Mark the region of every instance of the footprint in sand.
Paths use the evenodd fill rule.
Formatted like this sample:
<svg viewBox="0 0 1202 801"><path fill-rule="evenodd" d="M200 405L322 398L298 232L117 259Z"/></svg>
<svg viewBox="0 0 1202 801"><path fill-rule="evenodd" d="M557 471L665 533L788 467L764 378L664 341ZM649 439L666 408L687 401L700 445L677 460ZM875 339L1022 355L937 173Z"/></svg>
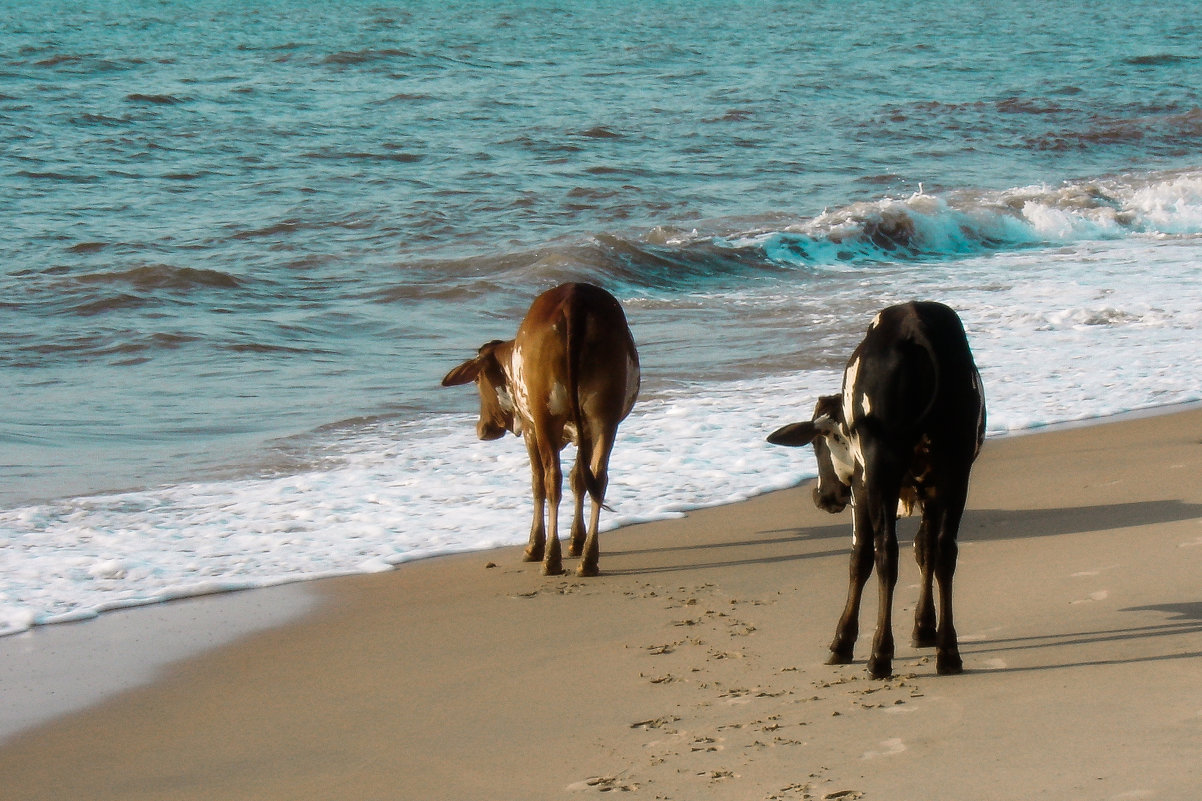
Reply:
<svg viewBox="0 0 1202 801"><path fill-rule="evenodd" d="M881 750L874 750L865 752L862 758L867 759L872 759L880 757L896 755L905 752L907 749L901 738L891 738L880 743Z"/></svg>
<svg viewBox="0 0 1202 801"><path fill-rule="evenodd" d="M1070 603L1074 604L1080 604L1105 600L1110 593L1106 590L1100 590L1089 594L1087 598L1075 600Z"/></svg>
<svg viewBox="0 0 1202 801"><path fill-rule="evenodd" d="M1072 573L1070 577L1076 578L1085 577L1092 577L1097 576L1106 571L1113 570L1121 566L1117 565L1110 565L1088 570L1084 570Z"/></svg>
<svg viewBox="0 0 1202 801"><path fill-rule="evenodd" d="M637 783L625 781L619 777L611 776L604 777L593 777L568 785L565 789L569 791L585 791L608 792L616 791L625 792L637 791L639 787Z"/></svg>

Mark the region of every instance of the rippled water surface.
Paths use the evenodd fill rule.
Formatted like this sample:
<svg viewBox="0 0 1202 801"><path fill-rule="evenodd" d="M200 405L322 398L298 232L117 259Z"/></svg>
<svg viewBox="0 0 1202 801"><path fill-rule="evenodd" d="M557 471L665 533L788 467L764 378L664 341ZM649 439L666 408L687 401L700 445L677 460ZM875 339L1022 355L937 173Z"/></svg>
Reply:
<svg viewBox="0 0 1202 801"><path fill-rule="evenodd" d="M621 298L642 352L645 391L615 453L614 521L651 517L795 482L809 470L803 458L762 447L763 430L828 389L871 316L884 304L917 296L942 300L961 310L981 364L996 431L1202 397L1202 362L1196 352L1202 242L1202 26L1191 1L1089 3L790 2L406 3L47 2L38 7L0 0L0 254L0 603L14 627L209 587L242 586L391 564L417 555L519 540L526 525L524 450L518 442L473 443L471 392L440 389L438 379L484 340L510 336L532 296L560 280L593 280Z"/></svg>

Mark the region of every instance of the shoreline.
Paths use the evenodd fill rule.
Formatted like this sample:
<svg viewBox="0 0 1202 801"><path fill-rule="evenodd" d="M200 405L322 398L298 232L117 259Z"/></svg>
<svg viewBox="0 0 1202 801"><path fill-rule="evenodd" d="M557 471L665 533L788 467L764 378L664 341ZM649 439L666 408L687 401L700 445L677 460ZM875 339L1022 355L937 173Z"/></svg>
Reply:
<svg viewBox="0 0 1202 801"><path fill-rule="evenodd" d="M78 621L44 624L0 638L0 683L5 701L0 713L0 746L24 731L79 712L120 693L153 683L173 664L225 646L255 634L302 619L317 607L319 598L301 583L191 597L123 608Z"/></svg>
<svg viewBox="0 0 1202 801"><path fill-rule="evenodd" d="M976 466L962 532L956 608L967 674L943 678L907 641L916 568L904 558L894 611L898 651L894 680L870 682L863 670L875 582L869 587L854 666L822 665L845 588L849 519L814 510L802 486L602 534L601 578L543 577L519 559L520 546L414 560L391 571L290 584L310 605L292 617L167 665L150 681L0 742L0 765L13 798L60 797L93 798L290 798L357 797L555 798L622 788L646 798L821 798L847 790L849 798L1016 798L1188 797L1195 751L1202 742L1202 703L1187 703L1202 677L1202 407L991 438ZM244 592L108 613L80 628L160 609L180 629L185 607L273 594ZM950 778L933 793L926 772L937 757ZM78 665L81 650L67 645L60 659ZM898 537L908 543L914 523L902 520ZM17 637L0 638L0 654Z"/></svg>
<svg viewBox="0 0 1202 801"><path fill-rule="evenodd" d="M523 544L516 541L512 545L444 550L418 554L390 564L386 570L357 571L351 569L331 571L329 575L300 575L294 578L275 578L265 583L229 589L202 589L190 594L169 590L165 593L171 597L153 602L138 598L123 602L110 602L101 612L88 609L71 611L49 619L30 623L24 628L0 629L0 647L7 638L63 626L73 626L127 612L142 607L155 608L200 598L236 595L247 591L268 590L281 586L306 585L330 579L396 570L413 563L463 554L483 553ZM988 435L989 441L1039 434L1178 413L1202 408L1202 399L1126 410L1113 413L999 431ZM766 494L789 490L813 480L814 476L808 475L792 486L770 485L749 491L749 495L738 495L732 500L723 500L708 504L685 506L666 512L626 515L626 521L610 532L670 519L708 509L745 502ZM147 492L152 488L141 488L127 492ZM3 737L3 722L0 720L0 737Z"/></svg>

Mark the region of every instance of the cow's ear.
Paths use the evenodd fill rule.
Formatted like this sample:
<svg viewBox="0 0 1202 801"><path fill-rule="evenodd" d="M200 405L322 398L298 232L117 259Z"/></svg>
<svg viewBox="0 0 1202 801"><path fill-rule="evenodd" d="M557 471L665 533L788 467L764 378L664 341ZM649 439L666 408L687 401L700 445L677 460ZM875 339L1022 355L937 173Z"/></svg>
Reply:
<svg viewBox="0 0 1202 801"><path fill-rule="evenodd" d="M804 421L783 426L768 436L767 441L772 444L795 447L808 445L821 433L812 421Z"/></svg>
<svg viewBox="0 0 1202 801"><path fill-rule="evenodd" d="M482 360L478 357L463 363L452 370L442 379L442 386L446 387L460 385L472 382L476 379L482 367Z"/></svg>

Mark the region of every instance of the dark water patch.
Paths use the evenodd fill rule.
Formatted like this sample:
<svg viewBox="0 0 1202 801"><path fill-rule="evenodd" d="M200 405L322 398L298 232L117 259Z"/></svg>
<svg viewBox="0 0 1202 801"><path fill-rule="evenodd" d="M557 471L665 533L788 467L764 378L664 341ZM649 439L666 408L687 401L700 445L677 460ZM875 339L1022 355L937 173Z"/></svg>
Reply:
<svg viewBox="0 0 1202 801"><path fill-rule="evenodd" d="M45 67L57 67L64 64L71 65L78 64L92 57L69 54L58 54L34 62L34 66Z"/></svg>
<svg viewBox="0 0 1202 801"><path fill-rule="evenodd" d="M883 173L885 174L866 175L855 178L855 183L873 186L885 186L896 185L904 181L904 177L893 173Z"/></svg>
<svg viewBox="0 0 1202 801"><path fill-rule="evenodd" d="M1005 114L1040 115L1061 114L1067 111L1064 106L1041 99L1017 97L1011 97L996 102L993 107L999 112Z"/></svg>
<svg viewBox="0 0 1202 801"><path fill-rule="evenodd" d="M280 345L268 343L253 342L249 343L233 343L221 345L219 349L234 353L257 354L313 355L318 354L333 354L335 351L308 348L288 345Z"/></svg>
<svg viewBox="0 0 1202 801"><path fill-rule="evenodd" d="M350 151L346 152L338 151L325 150L321 151L311 151L303 153L303 157L316 160L334 160L378 162L413 163L420 161L425 157L421 154L406 152L392 152L378 153L358 151Z"/></svg>
<svg viewBox="0 0 1202 801"><path fill-rule="evenodd" d="M383 100L375 102L380 105L391 103L410 103L434 100L434 96L422 93L397 93Z"/></svg>
<svg viewBox="0 0 1202 801"><path fill-rule="evenodd" d="M619 139L624 138L624 135L611 129L607 126L599 125L583 130L574 132L573 135L584 138L601 139Z"/></svg>
<svg viewBox="0 0 1202 801"><path fill-rule="evenodd" d="M583 200L602 200L614 197L621 194L620 190L592 187L577 186L568 191L567 196L569 198Z"/></svg>
<svg viewBox="0 0 1202 801"><path fill-rule="evenodd" d="M288 234L292 234L300 230L312 228L310 224L294 219L288 219L259 228L238 230L229 237L234 240L244 240L278 236Z"/></svg>
<svg viewBox="0 0 1202 801"><path fill-rule="evenodd" d="M18 176L31 179L38 180L85 184L95 183L100 180L99 177L93 174L77 173L67 173L51 171L43 171L45 172L20 170L16 172Z"/></svg>
<svg viewBox="0 0 1202 801"><path fill-rule="evenodd" d="M122 71L142 68L147 63L144 59L136 57L120 58L115 59L103 57L90 53L78 54L60 53L33 62L33 66L58 72L81 75Z"/></svg>
<svg viewBox="0 0 1202 801"><path fill-rule="evenodd" d="M99 252L107 247L112 243L102 242L82 242L67 248L67 252L79 254L89 254Z"/></svg>
<svg viewBox="0 0 1202 801"><path fill-rule="evenodd" d="M77 304L67 309L68 313L75 316L86 317L101 315L116 311L137 308L146 305L150 301L142 296L125 293L96 299Z"/></svg>
<svg viewBox="0 0 1202 801"><path fill-rule="evenodd" d="M1167 150L1171 154L1185 155L1188 149L1202 147L1202 108L1195 108L1183 113L1158 114L1130 119L1118 118L1100 118L1086 129L1052 132L1025 139L1025 146L1041 151L1060 152L1087 150L1099 147L1137 145L1149 152Z"/></svg>
<svg viewBox="0 0 1202 801"><path fill-rule="evenodd" d="M118 127L124 127L130 124L132 118L128 117L116 117L98 113L87 112L79 115L74 118L74 123L86 125L100 125Z"/></svg>
<svg viewBox="0 0 1202 801"><path fill-rule="evenodd" d="M187 102L187 98L181 98L175 95L167 94L154 94L132 93L127 95L125 99L130 102L157 105L178 105Z"/></svg>
<svg viewBox="0 0 1202 801"><path fill-rule="evenodd" d="M64 358L85 359L119 357L120 361L112 363L128 364L129 357L136 357L140 363L153 357L156 352L177 350L201 339L196 335L173 333L157 333L149 334L133 330L126 330L52 338L43 337L38 341L20 349L24 354L41 357L37 362L30 362L28 366L43 366L49 363L62 365Z"/></svg>
<svg viewBox="0 0 1202 801"><path fill-rule="evenodd" d="M706 123L739 122L746 121L755 117L756 112L749 109L731 109L719 116L706 118L701 121Z"/></svg>
<svg viewBox="0 0 1202 801"><path fill-rule="evenodd" d="M240 288L241 284L234 276L215 270L181 267L159 264L141 266L121 271L93 273L76 276L73 280L79 284L98 285L123 284L145 291L158 290L188 290L197 288L230 289Z"/></svg>
<svg viewBox="0 0 1202 801"><path fill-rule="evenodd" d="M553 154L572 154L581 152L581 147L575 143L563 141L559 141L536 138L528 134L523 134L506 140L500 143L507 146L512 145L524 150L540 155Z"/></svg>
<svg viewBox="0 0 1202 801"><path fill-rule="evenodd" d="M321 59L321 65L350 66L382 61L413 58L415 54L402 49L384 48L382 49L365 49L354 51L342 51L330 54Z"/></svg>
<svg viewBox="0 0 1202 801"><path fill-rule="evenodd" d="M1134 56L1124 59L1122 63L1133 66L1162 66L1193 62L1198 60L1200 56L1169 53L1159 53Z"/></svg>

